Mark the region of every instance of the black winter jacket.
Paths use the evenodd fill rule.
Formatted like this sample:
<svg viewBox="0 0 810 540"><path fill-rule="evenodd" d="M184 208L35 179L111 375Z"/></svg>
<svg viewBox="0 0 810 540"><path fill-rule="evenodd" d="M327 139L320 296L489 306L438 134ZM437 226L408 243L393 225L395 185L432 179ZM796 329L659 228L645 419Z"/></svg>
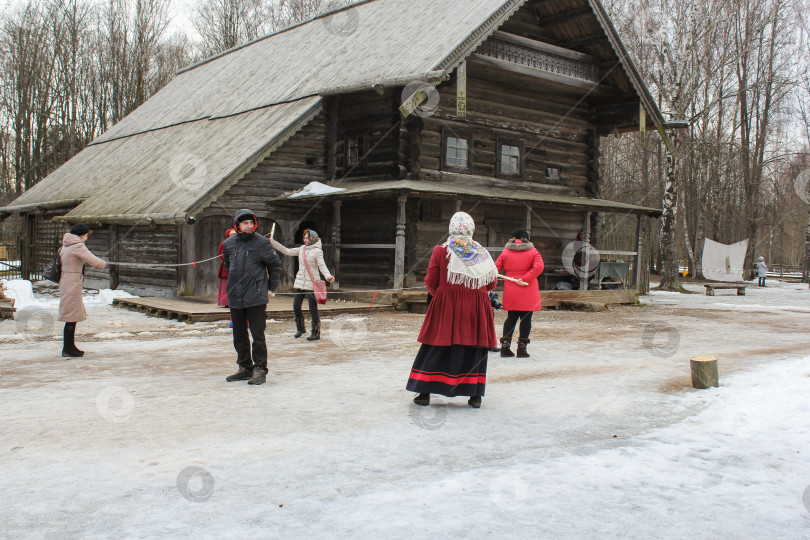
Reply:
<svg viewBox="0 0 810 540"><path fill-rule="evenodd" d="M229 308L241 309L268 304L268 290L274 291L278 288L281 272L281 262L275 250L268 239L259 233L239 233L231 236L223 242L223 262L228 273L227 292Z"/></svg>

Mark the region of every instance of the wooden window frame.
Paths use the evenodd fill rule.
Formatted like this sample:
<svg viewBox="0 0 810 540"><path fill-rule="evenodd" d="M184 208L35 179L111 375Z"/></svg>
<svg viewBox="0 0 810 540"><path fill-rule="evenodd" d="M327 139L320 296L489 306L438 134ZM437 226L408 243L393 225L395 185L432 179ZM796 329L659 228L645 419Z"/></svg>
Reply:
<svg viewBox="0 0 810 540"><path fill-rule="evenodd" d="M464 130L451 130L446 127L442 129L442 141L440 161L440 166L442 171L471 174L472 170L472 159L473 155L472 151L474 140L471 132ZM463 139L467 141L467 167L461 167L454 165L449 165L446 161L449 136L458 139Z"/></svg>
<svg viewBox="0 0 810 540"><path fill-rule="evenodd" d="M496 178L509 178L520 179L524 177L525 167L525 143L522 139L511 136L496 134ZM502 151L504 145L519 148L519 155L518 172L514 173L505 173L501 171L503 158Z"/></svg>
<svg viewBox="0 0 810 540"><path fill-rule="evenodd" d="M551 180L558 181L562 180L562 175L563 169L559 166L546 164L544 174L544 178L547 180ZM551 170L557 170L557 177L549 176L548 173Z"/></svg>
<svg viewBox="0 0 810 540"><path fill-rule="evenodd" d="M368 167L367 155L369 151L369 143L370 135L369 130L354 130L345 132L344 141L344 162L346 174L349 170L362 171ZM361 152L358 156L358 163L350 163L351 144L352 139L356 139L361 137L363 141Z"/></svg>

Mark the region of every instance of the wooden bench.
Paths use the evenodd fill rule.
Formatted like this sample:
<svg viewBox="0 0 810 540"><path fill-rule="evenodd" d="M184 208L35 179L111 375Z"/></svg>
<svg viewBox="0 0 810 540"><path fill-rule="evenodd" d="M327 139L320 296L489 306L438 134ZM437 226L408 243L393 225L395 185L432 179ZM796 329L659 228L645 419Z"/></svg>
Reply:
<svg viewBox="0 0 810 540"><path fill-rule="evenodd" d="M712 284L705 284L707 296L715 296L715 290L730 289L736 289L738 296L744 296L745 294L746 285L737 284L721 283L716 283Z"/></svg>

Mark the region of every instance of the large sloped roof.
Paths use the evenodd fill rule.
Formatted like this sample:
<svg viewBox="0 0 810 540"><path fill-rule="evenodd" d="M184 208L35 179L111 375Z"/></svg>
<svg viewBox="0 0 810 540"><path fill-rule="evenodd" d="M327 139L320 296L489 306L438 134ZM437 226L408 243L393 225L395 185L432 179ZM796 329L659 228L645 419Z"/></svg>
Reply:
<svg viewBox="0 0 810 540"><path fill-rule="evenodd" d="M186 68L154 96L50 175L1 211L7 213L58 201L83 201L66 216L73 220L125 221L149 217L158 222L180 222L201 210L214 195L225 190L321 111L321 96L372 88L376 84L404 84L415 78L439 79L452 70L527 1L521 0L364 0L270 35ZM647 94L642 84L637 90L642 101ZM597 0L588 0L596 11L602 9Z"/></svg>

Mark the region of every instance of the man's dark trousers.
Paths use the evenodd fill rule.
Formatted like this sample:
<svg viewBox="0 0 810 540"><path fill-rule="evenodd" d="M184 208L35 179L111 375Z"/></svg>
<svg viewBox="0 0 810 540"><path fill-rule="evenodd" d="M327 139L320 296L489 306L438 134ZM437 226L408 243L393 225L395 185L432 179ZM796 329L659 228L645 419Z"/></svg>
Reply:
<svg viewBox="0 0 810 540"><path fill-rule="evenodd" d="M255 367L262 368L267 374L267 349L265 337L266 321L266 305L261 305L252 307L239 309L230 308L233 327L234 346L238 354L237 362L240 367L251 370ZM248 328L253 338L252 353L252 361L250 340L248 334Z"/></svg>

